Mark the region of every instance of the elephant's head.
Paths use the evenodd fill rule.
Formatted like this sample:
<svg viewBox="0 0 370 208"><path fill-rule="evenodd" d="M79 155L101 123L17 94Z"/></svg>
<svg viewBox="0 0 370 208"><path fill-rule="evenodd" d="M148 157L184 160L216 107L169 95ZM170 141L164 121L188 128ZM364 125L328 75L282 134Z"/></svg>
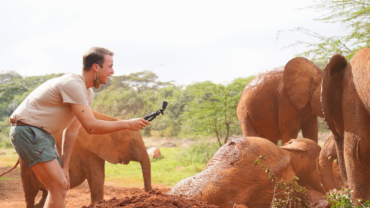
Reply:
<svg viewBox="0 0 370 208"><path fill-rule="evenodd" d="M333 172L333 160L338 158L337 157L336 146L334 138L334 136L331 132L330 134L325 142L323 147L320 153L319 162L319 169L321 177L322 182L326 192L337 187L335 187Z"/></svg>
<svg viewBox="0 0 370 208"><path fill-rule="evenodd" d="M88 134L81 125L79 132L79 142L86 148L97 155L101 158L113 164L121 163L123 164L127 164L131 161L136 161L140 162L142 169L144 180L145 190L150 192L151 188L151 169L150 160L143 140L140 132L138 131L125 130L112 133L108 134L100 135ZM109 117L94 111L94 115L96 119L110 121L114 121L118 119Z"/></svg>
<svg viewBox="0 0 370 208"><path fill-rule="evenodd" d="M307 187L308 186L312 187L318 191L324 192L320 184L321 182L320 175L318 169L318 160L321 148L317 143L309 139L300 138L298 139L291 139L288 143L284 144L281 148L287 151L290 156L292 165L297 176L300 180L299 181L300 184Z"/></svg>
<svg viewBox="0 0 370 208"><path fill-rule="evenodd" d="M319 116L323 117L322 107L320 102L321 92L321 85L323 74L321 70L309 60L300 56L289 61L286 65L284 69L283 78L283 83L292 104L299 110L303 108L309 102L314 113Z"/></svg>

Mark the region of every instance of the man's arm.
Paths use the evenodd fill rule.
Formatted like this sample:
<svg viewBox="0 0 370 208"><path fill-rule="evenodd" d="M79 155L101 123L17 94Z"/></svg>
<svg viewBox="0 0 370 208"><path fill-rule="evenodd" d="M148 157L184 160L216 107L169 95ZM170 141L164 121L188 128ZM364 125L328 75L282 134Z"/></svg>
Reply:
<svg viewBox="0 0 370 208"><path fill-rule="evenodd" d="M105 134L126 129L131 129L129 130L137 131L148 125L151 123L141 118L133 119L129 120L109 121L97 120L94 116L92 111L89 106L85 105L71 104L74 113L79 121L86 131L90 134Z"/></svg>
<svg viewBox="0 0 370 208"><path fill-rule="evenodd" d="M62 153L61 157L62 165L62 169L68 182L68 190L70 186L69 175L68 169L69 171L69 165L71 156L73 149L74 146L78 136L80 123L78 119L76 119L63 131L62 146Z"/></svg>

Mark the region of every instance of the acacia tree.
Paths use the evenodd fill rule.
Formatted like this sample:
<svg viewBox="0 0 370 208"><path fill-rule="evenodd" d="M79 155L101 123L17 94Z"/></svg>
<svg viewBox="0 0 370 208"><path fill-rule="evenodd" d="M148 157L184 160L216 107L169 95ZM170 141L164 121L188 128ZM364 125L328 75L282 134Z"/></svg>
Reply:
<svg viewBox="0 0 370 208"><path fill-rule="evenodd" d="M234 133L240 131L240 129L236 114L236 107L240 98L241 93L244 87L253 77L249 77L247 78L240 78L236 79L231 83L227 85L217 84L207 81L193 84L188 86L186 90L194 97L187 105L183 114L184 122L188 127L188 132L190 132L201 135L215 135L220 146L226 143L231 133Z"/></svg>
<svg viewBox="0 0 370 208"><path fill-rule="evenodd" d="M337 53L344 55L347 59L351 59L356 52L362 48L370 46L370 4L370 0L322 0L318 1L315 1L315 4L301 9L313 9L316 11L329 11L324 15L314 20L322 21L326 23L342 23L344 27L342 35L326 37L316 32L299 27L287 31L300 32L315 38L319 41L316 43L299 40L292 44L285 47L286 48L293 47L297 45L303 45L308 49L297 55L300 56L310 57L314 61L326 61L328 58ZM279 38L279 34L283 31L279 31L277 38Z"/></svg>

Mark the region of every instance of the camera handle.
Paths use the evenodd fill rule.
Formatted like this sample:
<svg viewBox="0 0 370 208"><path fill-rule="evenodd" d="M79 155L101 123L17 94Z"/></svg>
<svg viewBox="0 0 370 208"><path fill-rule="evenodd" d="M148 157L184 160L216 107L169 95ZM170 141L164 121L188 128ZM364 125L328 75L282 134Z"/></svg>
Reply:
<svg viewBox="0 0 370 208"><path fill-rule="evenodd" d="M142 119L144 119L148 121L151 121L155 119L157 115L158 116L159 114L163 114L161 115L165 114L163 113L166 108L168 104L168 102L167 101L163 101L162 107L163 108L155 112L151 113L147 115Z"/></svg>

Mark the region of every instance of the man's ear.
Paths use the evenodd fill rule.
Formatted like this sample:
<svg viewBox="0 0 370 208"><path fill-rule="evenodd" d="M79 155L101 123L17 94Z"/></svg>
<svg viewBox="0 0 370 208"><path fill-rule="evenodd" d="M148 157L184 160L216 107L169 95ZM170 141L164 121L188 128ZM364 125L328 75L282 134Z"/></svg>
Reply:
<svg viewBox="0 0 370 208"><path fill-rule="evenodd" d="M95 63L92 65L92 67L94 71L94 72L98 72L98 65L99 64Z"/></svg>

